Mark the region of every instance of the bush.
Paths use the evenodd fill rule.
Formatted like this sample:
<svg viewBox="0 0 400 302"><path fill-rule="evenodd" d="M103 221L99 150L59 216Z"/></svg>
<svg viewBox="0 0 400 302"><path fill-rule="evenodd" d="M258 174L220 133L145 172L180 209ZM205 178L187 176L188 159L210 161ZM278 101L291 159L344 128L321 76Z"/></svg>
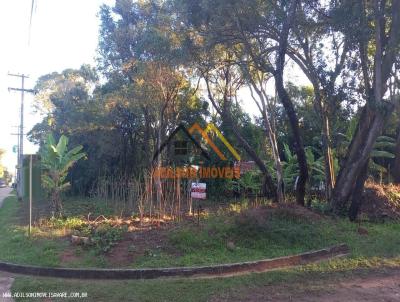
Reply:
<svg viewBox="0 0 400 302"><path fill-rule="evenodd" d="M117 242L123 238L123 235L126 230L126 226L122 227L114 227L108 224L103 223L99 225L93 232L92 238L92 242L94 245L98 253L107 253Z"/></svg>
<svg viewBox="0 0 400 302"><path fill-rule="evenodd" d="M73 217L61 218L51 217L45 224L49 227L57 229L67 228L68 229L78 229L82 226L86 224L86 221L78 217Z"/></svg>

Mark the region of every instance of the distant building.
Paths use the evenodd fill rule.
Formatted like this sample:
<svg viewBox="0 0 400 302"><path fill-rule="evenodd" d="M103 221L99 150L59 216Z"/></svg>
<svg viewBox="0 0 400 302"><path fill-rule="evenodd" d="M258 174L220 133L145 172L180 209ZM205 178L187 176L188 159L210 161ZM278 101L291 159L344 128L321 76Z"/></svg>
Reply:
<svg viewBox="0 0 400 302"><path fill-rule="evenodd" d="M247 172L252 171L256 171L257 169L257 167L254 161L238 161L240 162L235 162L234 166L240 168L240 173L241 175Z"/></svg>

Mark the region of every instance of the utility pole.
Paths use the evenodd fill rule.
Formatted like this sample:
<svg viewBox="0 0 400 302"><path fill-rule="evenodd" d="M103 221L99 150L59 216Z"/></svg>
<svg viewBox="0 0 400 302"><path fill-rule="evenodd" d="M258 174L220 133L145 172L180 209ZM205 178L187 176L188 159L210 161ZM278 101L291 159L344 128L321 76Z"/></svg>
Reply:
<svg viewBox="0 0 400 302"><path fill-rule="evenodd" d="M25 89L25 78L28 78L28 76L23 74L12 74L8 73L9 76L17 77L21 78L21 88L13 88L9 87L8 90L11 91L17 91L21 92L21 102L20 115L19 138L19 143L17 171L18 171L17 176L17 196L21 201L23 197L23 188L24 184L23 173L23 158L24 154L23 151L24 129L24 93L27 92L32 93L36 92L32 89Z"/></svg>
<svg viewBox="0 0 400 302"><path fill-rule="evenodd" d="M20 157L19 151L20 153L20 134L19 127L21 126L17 125L19 126L13 126L13 128L17 128L18 129L17 132L19 133L11 133L11 135L13 135L17 136L17 149L15 152L13 147L13 152L16 153L17 153L17 157L18 161ZM17 182L18 169L16 165L14 172L14 181L12 182Z"/></svg>
<svg viewBox="0 0 400 302"><path fill-rule="evenodd" d="M31 153L30 157L29 166L29 232L29 237L31 236L32 222L32 178L33 172L32 174L33 166L33 156Z"/></svg>

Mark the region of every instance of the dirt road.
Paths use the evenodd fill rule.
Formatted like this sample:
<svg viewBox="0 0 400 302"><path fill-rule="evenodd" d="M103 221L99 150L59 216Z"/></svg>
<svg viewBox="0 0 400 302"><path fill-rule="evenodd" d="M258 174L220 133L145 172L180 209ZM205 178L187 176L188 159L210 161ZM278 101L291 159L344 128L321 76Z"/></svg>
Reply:
<svg viewBox="0 0 400 302"><path fill-rule="evenodd" d="M214 302L233 301L239 301L254 302L258 301L269 302L281 302L285 301L306 302L376 302L380 301L385 302L396 302L400 301L400 268L388 270L384 272L370 272L362 275L343 279L321 280L307 280L284 284L275 285L257 286L249 288L238 288L225 293L217 295L210 300Z"/></svg>

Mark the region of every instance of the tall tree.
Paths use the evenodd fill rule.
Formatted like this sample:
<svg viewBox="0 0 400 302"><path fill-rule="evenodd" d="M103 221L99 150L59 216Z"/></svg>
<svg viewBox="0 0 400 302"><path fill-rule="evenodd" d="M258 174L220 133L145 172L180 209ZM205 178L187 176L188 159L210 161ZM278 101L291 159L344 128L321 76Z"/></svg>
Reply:
<svg viewBox="0 0 400 302"><path fill-rule="evenodd" d="M293 30L294 36L288 48L288 54L293 61L299 66L312 84L314 92L314 107L320 119L322 148L324 153L325 163L325 196L327 201L330 200L335 182L334 162L331 139L331 127L330 118L339 93L336 84L339 77L345 66L346 58L349 48L345 36L335 28L335 22L332 22L333 17L328 14L330 4L317 1L311 1L304 4L297 14L298 24Z"/></svg>
<svg viewBox="0 0 400 302"><path fill-rule="evenodd" d="M367 164L376 139L381 133L387 116L393 106L385 97L388 87L388 83L400 44L400 0L386 1L374 0L366 2L343 2L343 10L349 11L352 17L346 33L358 43L353 47L357 47L363 76L363 83L362 88L366 99L366 103L359 120L358 126L347 153L346 159L340 170L334 191L332 203L335 212L341 212L346 206L352 195L352 203L358 204L352 206L352 218L361 201L362 191L366 177L364 176ZM371 50L372 44L372 55L368 55Z"/></svg>
<svg viewBox="0 0 400 302"><path fill-rule="evenodd" d="M245 74L245 77L248 81L251 95L259 110L263 121L266 134L268 138L272 153L276 174L277 184L276 188L278 202L282 202L285 200L284 191L283 169L279 153L276 131L276 125L273 114L275 108L271 108L271 97L267 95L265 86L269 79L257 70L254 72L250 72L248 64L240 64ZM258 98L255 96L253 90L255 91Z"/></svg>
<svg viewBox="0 0 400 302"><path fill-rule="evenodd" d="M214 55L212 60L205 60L204 56L201 56L203 62L209 62L205 64L201 63L198 67L205 82L208 96L209 99L220 116L224 124L232 129L233 133L238 141L248 154L252 158L263 175L263 193L268 196L273 198L273 201L277 199L276 189L271 176L265 164L255 150L249 143L245 136L241 132L236 121L232 113L233 103L237 98L238 91L243 84L243 80L241 76L239 68L235 61L235 56L231 51L227 51L224 47L218 47L213 48Z"/></svg>
<svg viewBox="0 0 400 302"><path fill-rule="evenodd" d="M299 162L299 176L296 187L296 198L298 203L304 205L305 189L308 174L307 163L297 115L292 101L285 88L283 76L290 32L299 1L246 1L240 0L227 2L221 1L199 1L184 3L178 0L178 5L186 8L186 17L189 29L195 29L200 33L200 37L208 37L208 43L216 45L223 44L228 48L241 47L257 68L265 74L273 74L275 81L276 91L289 119L294 139L293 146Z"/></svg>

